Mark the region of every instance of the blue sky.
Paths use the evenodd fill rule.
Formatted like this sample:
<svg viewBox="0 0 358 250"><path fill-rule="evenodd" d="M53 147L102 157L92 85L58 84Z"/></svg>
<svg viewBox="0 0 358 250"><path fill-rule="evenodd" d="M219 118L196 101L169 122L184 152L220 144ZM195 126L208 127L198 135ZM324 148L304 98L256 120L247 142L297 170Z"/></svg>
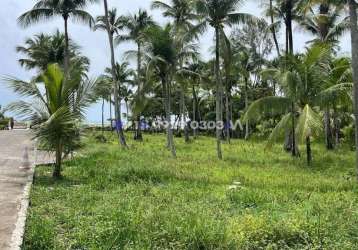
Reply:
<svg viewBox="0 0 358 250"><path fill-rule="evenodd" d="M34 72L30 72L25 70L19 66L18 61L20 55L16 53L15 47L24 43L25 39L37 33L51 33L57 30L63 31L63 22L59 19L55 19L47 23L35 25L27 29L23 29L17 25L16 18L32 7L36 1L32 0L1 0L3 6L0 10L0 78L4 76L13 76L25 80L32 78ZM90 77L95 77L102 73L105 67L109 65L110 60L106 34L102 32L93 32L88 28L82 25L70 23L69 30L71 38L82 47L82 53L91 59ZM117 7L119 14L125 14L137 12L138 8L149 9L152 0L108 0L110 7ZM19 96L12 93L12 91L6 88L4 83L0 81L0 105L5 106L14 101L19 100ZM306 41L312 38L297 27L294 30L294 36L295 50L300 51L304 49ZM208 51L212 44L213 33L209 30L202 38L200 42L201 49L204 59L210 55ZM248 12L257 16L261 16L262 12L258 5L258 1L247 1L247 3L242 7L241 12ZM94 105L87 111L87 120L91 122L100 122L100 105ZM123 52L134 47L129 43L120 46L116 48L116 56L118 61L124 60L123 56ZM349 37L347 34L342 40L341 46L342 48L341 53L345 54L350 51L350 42ZM88 10L93 16L102 15L103 11L102 3L88 8ZM156 21L163 24L169 21L162 17L159 11L150 11ZM280 37L280 44L284 43L282 34ZM106 113L110 112L106 109Z"/></svg>

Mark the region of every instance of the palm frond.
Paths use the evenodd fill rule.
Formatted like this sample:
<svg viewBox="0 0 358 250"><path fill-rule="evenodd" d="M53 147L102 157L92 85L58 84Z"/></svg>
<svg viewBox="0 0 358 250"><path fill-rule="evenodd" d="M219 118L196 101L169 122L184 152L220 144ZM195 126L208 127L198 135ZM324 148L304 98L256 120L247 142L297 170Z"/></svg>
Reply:
<svg viewBox="0 0 358 250"><path fill-rule="evenodd" d="M36 8L38 9L33 9L21 15L17 20L20 25L25 28L33 24L52 19L55 15L55 13L53 9L43 8Z"/></svg>
<svg viewBox="0 0 358 250"><path fill-rule="evenodd" d="M303 143L305 142L307 137L318 137L322 130L322 120L320 116L314 111L313 111L309 105L305 105L305 106L301 113L297 122L297 125L295 131L299 143Z"/></svg>
<svg viewBox="0 0 358 250"><path fill-rule="evenodd" d="M284 137L288 130L291 128L292 124L292 113L287 113L289 114L284 115L280 121L273 130L270 135L267 141L266 146L268 148L272 147L275 142Z"/></svg>
<svg viewBox="0 0 358 250"><path fill-rule="evenodd" d="M269 97L265 97L258 100L254 102L250 105L243 118L243 122L250 121L258 121L262 118L264 117L271 116L270 117L278 115L286 114L290 111L291 107L292 100L288 98L284 97L281 97L271 96Z"/></svg>

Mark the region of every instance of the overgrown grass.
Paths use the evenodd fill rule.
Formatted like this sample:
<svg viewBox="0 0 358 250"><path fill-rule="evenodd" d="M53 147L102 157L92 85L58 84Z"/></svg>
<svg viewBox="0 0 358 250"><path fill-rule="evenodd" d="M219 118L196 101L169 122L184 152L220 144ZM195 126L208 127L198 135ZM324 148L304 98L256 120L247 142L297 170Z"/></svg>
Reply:
<svg viewBox="0 0 358 250"><path fill-rule="evenodd" d="M216 160L215 145L213 138L202 138L189 144L184 144L183 139L176 138L178 158L173 160L165 148L165 135L145 136L145 141L141 143L130 141L130 150L119 149L113 138L106 144L98 144L91 138L87 140L86 146L74 160L65 163L62 180L54 182L51 177L51 168L38 166L31 196L31 203L23 249L235 249L358 249L358 186L355 182L354 171L354 153L342 149L328 153L323 147L315 145L313 149L314 163L312 167L306 167L304 157L295 160L278 145L271 151L266 151L263 143L255 142L233 141L231 145L224 145L225 160L221 161Z"/></svg>

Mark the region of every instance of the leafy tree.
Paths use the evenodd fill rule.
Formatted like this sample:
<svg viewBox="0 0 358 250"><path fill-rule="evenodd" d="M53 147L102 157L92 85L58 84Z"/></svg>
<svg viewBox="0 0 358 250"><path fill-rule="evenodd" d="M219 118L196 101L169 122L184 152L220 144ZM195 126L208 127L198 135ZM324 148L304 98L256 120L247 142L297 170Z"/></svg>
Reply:
<svg viewBox="0 0 358 250"><path fill-rule="evenodd" d="M53 177L57 178L61 177L61 167L64 154L72 150L74 146L78 144L80 132L78 124L84 117L85 108L95 101L94 93L95 83L84 79L80 82L76 81L81 78L80 75L71 75L70 80L65 81L64 73L58 64L51 64L48 68L38 79L30 82L26 82L15 78L10 78L6 79L10 87L17 93L25 97L31 98L31 101L20 101L10 104L8 108L31 121L34 135L45 148L56 153L56 157L55 166L53 172ZM46 90L47 99L44 97L39 87L39 82L41 82ZM80 74L80 72L71 71L71 74ZM75 100L72 95L76 95Z"/></svg>

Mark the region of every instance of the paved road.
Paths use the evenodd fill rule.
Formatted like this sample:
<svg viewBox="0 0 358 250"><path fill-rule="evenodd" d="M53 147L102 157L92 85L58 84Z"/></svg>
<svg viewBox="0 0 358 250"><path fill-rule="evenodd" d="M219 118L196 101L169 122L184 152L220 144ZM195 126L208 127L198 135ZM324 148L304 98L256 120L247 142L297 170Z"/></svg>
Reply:
<svg viewBox="0 0 358 250"><path fill-rule="evenodd" d="M32 171L24 168L30 166L34 161L34 146L30 139L31 139L30 132L25 130L15 130L13 131L0 131L0 249L5 250L10 249L11 238L18 218L18 212L20 209L21 200L25 186Z"/></svg>

